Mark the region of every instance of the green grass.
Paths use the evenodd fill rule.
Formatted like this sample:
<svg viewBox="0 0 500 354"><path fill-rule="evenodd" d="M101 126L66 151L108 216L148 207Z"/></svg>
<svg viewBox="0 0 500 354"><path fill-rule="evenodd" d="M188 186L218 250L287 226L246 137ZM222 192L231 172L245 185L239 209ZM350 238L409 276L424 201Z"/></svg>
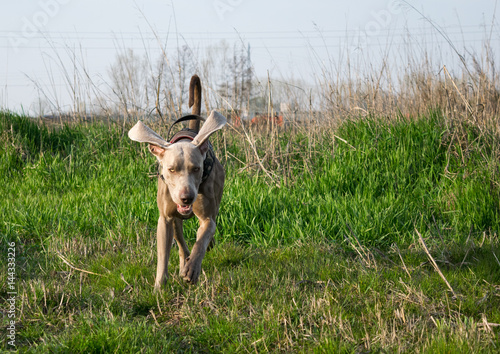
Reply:
<svg viewBox="0 0 500 354"><path fill-rule="evenodd" d="M434 111L423 117L392 122L377 117L345 122L335 131L329 128L317 134L285 131L276 136L278 151L293 151L263 162L274 175L275 181L252 169L239 170L248 159L243 142L236 136L214 136L212 140L220 156L236 156L223 160L227 174L215 245L205 258L200 284L188 287L177 276L178 258L174 249L169 269L172 276L164 291L155 294L152 286L155 269L156 188L154 159L142 145L130 141L119 125L70 125L56 129L39 126L31 119L2 112L0 119L0 219L1 255L7 259L8 242L16 242L16 344L19 351L44 352L277 352L491 352L499 349L500 295L500 250L499 243L500 207L498 141L465 124L451 129L442 115ZM416 230L422 234L432 255L456 294L454 298L420 246ZM266 135L256 137L256 150L262 159L268 151ZM193 244L197 222L185 222L185 237ZM4 304L9 296L7 284L1 283L0 294ZM5 328L1 334L3 349L9 349ZM7 266L1 263L2 280L7 277Z"/></svg>

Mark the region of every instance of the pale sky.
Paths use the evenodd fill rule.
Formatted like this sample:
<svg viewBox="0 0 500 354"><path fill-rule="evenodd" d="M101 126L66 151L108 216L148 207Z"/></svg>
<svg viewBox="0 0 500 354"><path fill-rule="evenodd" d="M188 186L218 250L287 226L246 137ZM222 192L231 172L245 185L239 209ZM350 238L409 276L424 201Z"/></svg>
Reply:
<svg viewBox="0 0 500 354"><path fill-rule="evenodd" d="M130 0L37 0L37 1L5 1L0 16L0 108L29 112L40 91L50 86L55 90L60 90L61 100L68 100L64 80L65 75L71 76L72 61L77 61L85 67L91 77L106 83L108 70L120 49L131 48L138 54L161 55L159 40L170 51L181 45L187 45L202 54L208 46L217 46L224 40L230 46L239 43L250 44L252 61L257 75L263 77L270 75L279 79L296 78L312 82L324 63L330 63L347 51L355 53L371 51L370 58L375 58L389 43L393 46L404 45L404 38L417 46L428 46L430 52L438 49L437 65L448 65L455 55L444 39L422 15L430 20L452 39L458 51L463 54L480 52L485 38L491 38L493 53L500 56L500 24L496 16L499 12L496 0L431 0L402 2L392 0L310 1L260 0L169 0L134 1ZM411 8L408 3L414 6L419 12Z"/></svg>

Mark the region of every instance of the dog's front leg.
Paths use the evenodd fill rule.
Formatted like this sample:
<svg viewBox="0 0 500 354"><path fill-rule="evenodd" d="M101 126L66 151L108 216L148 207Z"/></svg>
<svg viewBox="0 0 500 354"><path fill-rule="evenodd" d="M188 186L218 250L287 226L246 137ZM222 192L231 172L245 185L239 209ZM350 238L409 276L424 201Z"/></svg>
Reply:
<svg viewBox="0 0 500 354"><path fill-rule="evenodd" d="M216 226L215 221L210 218L200 220L200 226L197 232L197 240L192 249L191 255L186 258L186 262L183 269L181 271L181 275L186 282L196 283L201 272L202 261L205 255L207 248L211 241L215 232Z"/></svg>
<svg viewBox="0 0 500 354"><path fill-rule="evenodd" d="M170 252L173 240L173 223L174 223L173 219L167 219L160 215L158 220L157 233L157 269L155 283L155 289L159 290L166 282L168 278L168 265Z"/></svg>

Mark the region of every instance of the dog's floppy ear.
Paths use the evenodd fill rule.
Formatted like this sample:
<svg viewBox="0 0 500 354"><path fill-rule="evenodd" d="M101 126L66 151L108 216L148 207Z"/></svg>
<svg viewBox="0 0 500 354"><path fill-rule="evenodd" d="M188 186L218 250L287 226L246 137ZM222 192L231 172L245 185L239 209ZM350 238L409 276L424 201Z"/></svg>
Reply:
<svg viewBox="0 0 500 354"><path fill-rule="evenodd" d="M160 135L155 132L150 128L140 121L138 121L134 126L134 127L129 130L128 135L130 139L138 142L147 143L158 146L164 149L171 145L171 144L164 140Z"/></svg>
<svg viewBox="0 0 500 354"><path fill-rule="evenodd" d="M222 115L214 110L213 110L196 136L193 140L192 143L198 147L199 147L215 132L223 127L227 123L227 119Z"/></svg>

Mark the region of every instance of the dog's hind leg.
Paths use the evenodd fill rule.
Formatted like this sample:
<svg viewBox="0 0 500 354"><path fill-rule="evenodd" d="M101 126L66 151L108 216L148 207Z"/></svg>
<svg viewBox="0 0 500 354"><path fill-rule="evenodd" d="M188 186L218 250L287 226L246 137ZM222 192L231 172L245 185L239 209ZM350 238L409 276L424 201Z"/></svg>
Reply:
<svg viewBox="0 0 500 354"><path fill-rule="evenodd" d="M157 233L157 270L155 282L155 288L158 290L165 284L168 278L168 265L170 252L173 240L174 233L173 226L173 219L168 220L164 217L160 216L158 220Z"/></svg>
<svg viewBox="0 0 500 354"><path fill-rule="evenodd" d="M179 250L179 273L180 275L185 265L185 260L190 256L190 252L188 247L183 237L183 220L175 218L174 221L174 239L176 240Z"/></svg>

